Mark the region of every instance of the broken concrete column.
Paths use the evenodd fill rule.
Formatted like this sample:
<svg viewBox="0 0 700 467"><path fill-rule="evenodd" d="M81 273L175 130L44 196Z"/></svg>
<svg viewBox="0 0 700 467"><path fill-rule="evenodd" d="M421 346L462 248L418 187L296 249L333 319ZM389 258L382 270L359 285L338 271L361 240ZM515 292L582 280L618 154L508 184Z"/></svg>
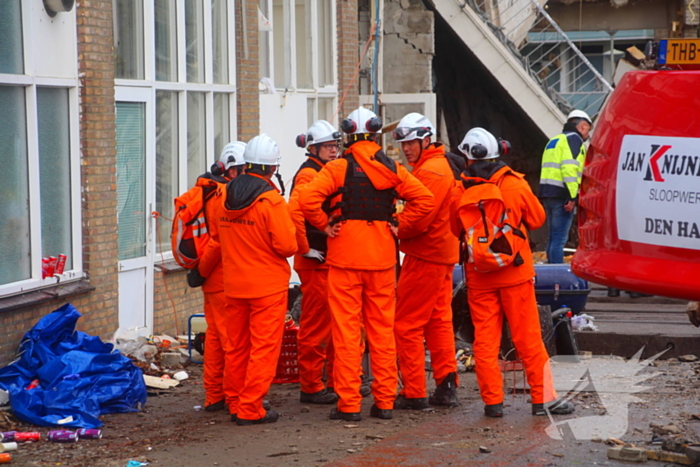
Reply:
<svg viewBox="0 0 700 467"><path fill-rule="evenodd" d="M391 0L384 2L383 25L383 85L382 92L387 93L413 93L432 92L432 58L434 54L434 18L433 13L425 8L422 0Z"/></svg>

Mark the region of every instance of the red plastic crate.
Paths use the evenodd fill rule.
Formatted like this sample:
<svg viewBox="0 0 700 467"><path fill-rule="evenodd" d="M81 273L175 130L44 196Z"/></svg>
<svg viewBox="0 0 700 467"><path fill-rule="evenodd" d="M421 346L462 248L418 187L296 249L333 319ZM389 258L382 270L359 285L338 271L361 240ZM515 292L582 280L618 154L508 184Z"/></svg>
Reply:
<svg viewBox="0 0 700 467"><path fill-rule="evenodd" d="M298 357L297 336L300 328L290 318L285 324L285 326L280 355L278 361L276 373L273 384L289 383L296 383L300 382L298 368Z"/></svg>

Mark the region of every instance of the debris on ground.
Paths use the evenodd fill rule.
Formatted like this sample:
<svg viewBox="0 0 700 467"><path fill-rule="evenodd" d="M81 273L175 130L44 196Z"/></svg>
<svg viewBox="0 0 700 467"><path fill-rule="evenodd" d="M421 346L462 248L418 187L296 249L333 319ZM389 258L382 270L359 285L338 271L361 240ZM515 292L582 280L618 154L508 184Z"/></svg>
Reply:
<svg viewBox="0 0 700 467"><path fill-rule="evenodd" d="M644 449L636 447L632 445L625 445L623 446L612 446L608 448L607 455L609 459L633 462L647 462L647 451Z"/></svg>
<svg viewBox="0 0 700 467"><path fill-rule="evenodd" d="M692 461L684 454L662 451L647 450L646 453L648 459L664 462L670 462L682 465L693 465L694 462Z"/></svg>

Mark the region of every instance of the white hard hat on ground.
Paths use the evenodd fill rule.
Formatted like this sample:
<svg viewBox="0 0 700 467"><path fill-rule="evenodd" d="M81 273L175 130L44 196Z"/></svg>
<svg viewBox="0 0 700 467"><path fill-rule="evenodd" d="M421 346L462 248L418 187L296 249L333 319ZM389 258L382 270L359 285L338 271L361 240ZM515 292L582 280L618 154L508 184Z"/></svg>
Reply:
<svg viewBox="0 0 700 467"><path fill-rule="evenodd" d="M225 171L232 167L240 166L245 164L244 158L244 154L246 147L246 143L238 141L227 143L227 145L223 148L219 161L223 164Z"/></svg>
<svg viewBox="0 0 700 467"><path fill-rule="evenodd" d="M591 119L587 113L581 110L573 110L568 114L567 118L567 122L568 121L572 119L577 118L586 120L589 124L593 124Z"/></svg>
<svg viewBox="0 0 700 467"><path fill-rule="evenodd" d="M419 113L414 112L408 114L402 118L397 127L392 133L393 138L398 142L409 141L419 139L421 140L434 134L434 127L428 118Z"/></svg>
<svg viewBox="0 0 700 467"><path fill-rule="evenodd" d="M306 134L304 134L297 136L296 143L298 147L306 147L331 141L340 141L341 137L341 133L328 122L324 120L318 120L307 130Z"/></svg>
<svg viewBox="0 0 700 467"><path fill-rule="evenodd" d="M266 134L260 134L249 141L245 149L244 158L245 162L250 164L267 165L273 166L278 165L281 157L278 146L274 139Z"/></svg>
<svg viewBox="0 0 700 467"><path fill-rule="evenodd" d="M466 155L469 160L477 160L494 159L499 157L499 152L498 143L495 137L489 132L482 128L477 127L469 130L459 146L459 150Z"/></svg>
<svg viewBox="0 0 700 467"><path fill-rule="evenodd" d="M383 125L381 119L372 111L363 107L361 107L350 113L350 115L341 124L341 128L343 132L349 135L353 134L372 133L377 133L381 131Z"/></svg>

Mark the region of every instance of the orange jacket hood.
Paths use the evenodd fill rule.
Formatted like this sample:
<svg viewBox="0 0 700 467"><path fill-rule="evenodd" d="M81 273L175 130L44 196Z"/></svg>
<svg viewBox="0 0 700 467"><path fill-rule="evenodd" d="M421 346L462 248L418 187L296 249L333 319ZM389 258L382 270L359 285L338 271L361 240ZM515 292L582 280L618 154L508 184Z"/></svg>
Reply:
<svg viewBox="0 0 700 467"><path fill-rule="evenodd" d="M244 214L260 196L270 191L277 191L273 184L265 178L252 174L243 174L228 183L227 195L224 204L228 217L237 218Z"/></svg>
<svg viewBox="0 0 700 467"><path fill-rule="evenodd" d="M346 150L343 156L352 155L370 180L373 186L379 190L392 189L402 182L396 171L395 168L396 163L385 154L379 145L371 141L360 141L355 143Z"/></svg>

